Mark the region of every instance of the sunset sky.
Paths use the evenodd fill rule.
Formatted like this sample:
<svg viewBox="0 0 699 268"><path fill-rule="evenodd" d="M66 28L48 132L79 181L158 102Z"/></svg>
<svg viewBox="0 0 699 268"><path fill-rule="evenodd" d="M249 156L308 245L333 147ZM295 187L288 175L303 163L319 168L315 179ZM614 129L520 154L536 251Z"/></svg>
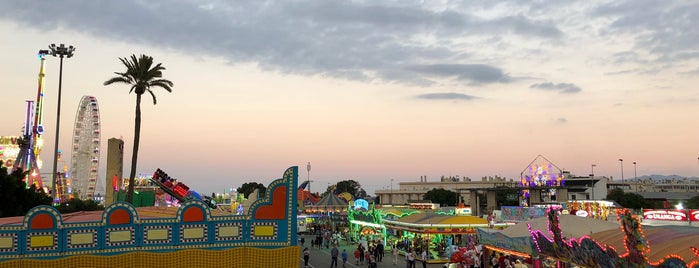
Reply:
<svg viewBox="0 0 699 268"><path fill-rule="evenodd" d="M497 175L515 179L540 154L574 175L588 175L595 163L595 174L620 178L622 158L625 178L633 178L635 160L638 176L656 174L699 177L699 1L630 1L127 1L0 1L0 84L3 115L0 119L0 135L20 135L27 99L35 99L39 63L37 52L52 43L76 46L75 57L64 60L61 115L60 147L69 157L74 118L81 96L92 95L98 99L102 124L102 152L106 152L107 139L122 137L125 141L124 175L128 177L133 143L135 98L126 85L103 86L103 82L125 69L118 58L146 54L165 66L164 77L174 82L173 93L156 88L157 106L144 94L138 173L153 173L158 167L205 195L253 181L268 184L290 166L299 165L300 180L307 179L306 162L310 162L313 191L324 190L330 183L350 179L360 182L369 194L399 182L418 181L421 175L435 182L442 176L467 176L473 179ZM48 57L46 64L44 123L46 130L42 172L50 172L55 134L59 58ZM100 179L104 179L106 155L102 153Z"/></svg>

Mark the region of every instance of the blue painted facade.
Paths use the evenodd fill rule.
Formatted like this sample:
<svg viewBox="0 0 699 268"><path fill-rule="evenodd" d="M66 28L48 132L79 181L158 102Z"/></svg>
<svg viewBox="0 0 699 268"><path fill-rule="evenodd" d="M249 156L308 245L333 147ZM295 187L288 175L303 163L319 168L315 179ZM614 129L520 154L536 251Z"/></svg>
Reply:
<svg viewBox="0 0 699 268"><path fill-rule="evenodd" d="M55 208L48 206L37 206L26 214L21 225L10 225L0 226L0 261L24 258L57 258L87 254L96 255L110 255L138 251L167 252L193 248L214 250L241 247L279 248L297 245L297 234L296 230L298 167L294 166L285 171L282 178L275 180L269 185L266 197L253 202L248 215L211 216L211 209L203 201L191 200L184 203L179 207L174 218L140 218L137 209L129 203L121 202L110 205L104 210L100 221L91 222L65 223L61 215Z"/></svg>

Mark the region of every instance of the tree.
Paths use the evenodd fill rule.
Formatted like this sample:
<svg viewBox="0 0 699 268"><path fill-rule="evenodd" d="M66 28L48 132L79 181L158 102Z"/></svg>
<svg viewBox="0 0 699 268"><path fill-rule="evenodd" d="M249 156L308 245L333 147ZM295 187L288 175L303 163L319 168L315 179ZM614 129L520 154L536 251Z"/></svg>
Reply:
<svg viewBox="0 0 699 268"><path fill-rule="evenodd" d="M520 189L502 186L496 186L495 189L497 207L508 206L519 206L519 201Z"/></svg>
<svg viewBox="0 0 699 268"><path fill-rule="evenodd" d="M32 208L39 205L51 205L51 197L44 192L43 189L38 189L32 184L28 189L23 179L27 174L21 170L16 170L8 174L7 169L0 160L0 204L6 204L0 207L0 217L23 216Z"/></svg>
<svg viewBox="0 0 699 268"><path fill-rule="evenodd" d="M699 209L699 195L696 195L688 200L686 206L689 209Z"/></svg>
<svg viewBox="0 0 699 268"><path fill-rule="evenodd" d="M610 191L609 191L607 195L606 200L614 201L621 205L624 195L624 191L622 189L618 188L615 188Z"/></svg>
<svg viewBox="0 0 699 268"><path fill-rule="evenodd" d="M427 192L422 199L429 200L433 203L439 204L445 206L456 204L458 195L457 193L452 191L441 188L434 188Z"/></svg>
<svg viewBox="0 0 699 268"><path fill-rule="evenodd" d="M266 187L262 184L254 182L249 182L251 183L245 183L240 186L242 187L237 188L237 192L243 194L243 195L246 199L255 189L259 189L258 193L258 197L265 197Z"/></svg>
<svg viewBox="0 0 699 268"><path fill-rule="evenodd" d="M60 213L68 213L80 211L91 211L104 210L104 206L97 203L93 200L82 200L77 198L73 198L69 200L61 203L57 208Z"/></svg>
<svg viewBox="0 0 699 268"><path fill-rule="evenodd" d="M345 180L338 182L334 187L334 195L335 194L339 194L345 192L346 192L352 195L352 197L362 197L364 196L360 196L360 191L363 190L359 182L358 182L354 180ZM330 190L333 186L332 186L327 189Z"/></svg>
<svg viewBox="0 0 699 268"><path fill-rule="evenodd" d="M136 96L134 139L130 176L129 179L129 184L126 201L132 204L139 146L140 140L141 116L141 98L143 94L147 92L152 96L154 106L157 102L156 97L151 88L162 88L169 92L172 92L173 83L166 79L162 79L162 71L166 69L159 63L153 67L153 57L142 55L138 58L133 54L130 59L124 58L119 58L126 68L126 72L115 72L116 76L104 82L104 86L116 83L131 85L129 93L134 92Z"/></svg>
<svg viewBox="0 0 699 268"><path fill-rule="evenodd" d="M606 199L609 200L614 201L624 208L632 208L636 209L653 207L651 206L653 205L640 195L635 193L625 193L622 189L616 188L609 191Z"/></svg>

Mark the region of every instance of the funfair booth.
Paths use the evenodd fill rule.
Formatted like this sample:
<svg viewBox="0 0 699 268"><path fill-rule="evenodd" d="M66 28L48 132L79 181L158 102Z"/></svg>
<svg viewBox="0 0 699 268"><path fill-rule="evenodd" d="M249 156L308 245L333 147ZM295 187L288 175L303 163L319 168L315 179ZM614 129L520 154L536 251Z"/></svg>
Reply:
<svg viewBox="0 0 699 268"><path fill-rule="evenodd" d="M699 230L688 227L671 226L642 228L640 221L630 210L624 209L615 210L619 223L619 229L598 232L575 239L568 238L564 234L559 213L551 208L548 213L548 230L544 231L530 228L533 241L540 256L544 256L556 260L555 267L680 267L699 268L699 250L697 250L697 241L699 241Z"/></svg>
<svg viewBox="0 0 699 268"><path fill-rule="evenodd" d="M483 244L488 256L510 255L515 259L520 258L526 263L536 264L547 263L556 263L552 260L547 261L545 256L541 257L531 236L530 230L548 230L549 219L547 217L537 217L517 224L502 230L478 228L478 241ZM618 230L619 224L615 222L564 214L560 216L560 224L564 237L572 237L576 238L602 231L611 230Z"/></svg>
<svg viewBox="0 0 699 268"><path fill-rule="evenodd" d="M383 219L383 224L390 230L395 230L394 236L391 236L389 243L395 243L400 250L404 251L415 250L419 251L424 248L429 248L430 259L448 261L450 253L454 245L461 247L467 245L469 241L475 240L476 228L481 227L487 228L489 224L487 220L482 218L473 216L447 214L429 210L422 213L416 213L394 220Z"/></svg>

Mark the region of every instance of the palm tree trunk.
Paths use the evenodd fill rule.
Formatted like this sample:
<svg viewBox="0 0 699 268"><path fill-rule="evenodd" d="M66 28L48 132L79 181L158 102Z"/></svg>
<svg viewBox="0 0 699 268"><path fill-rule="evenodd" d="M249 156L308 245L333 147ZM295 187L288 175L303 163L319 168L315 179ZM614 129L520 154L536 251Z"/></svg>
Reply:
<svg viewBox="0 0 699 268"><path fill-rule="evenodd" d="M129 180L129 184L126 201L129 203L133 204L133 198L134 190L135 178L137 167L137 161L140 139L141 115L141 111L140 107L141 99L142 94L137 94L136 103L135 119L134 138L133 148L132 155L131 168Z"/></svg>

